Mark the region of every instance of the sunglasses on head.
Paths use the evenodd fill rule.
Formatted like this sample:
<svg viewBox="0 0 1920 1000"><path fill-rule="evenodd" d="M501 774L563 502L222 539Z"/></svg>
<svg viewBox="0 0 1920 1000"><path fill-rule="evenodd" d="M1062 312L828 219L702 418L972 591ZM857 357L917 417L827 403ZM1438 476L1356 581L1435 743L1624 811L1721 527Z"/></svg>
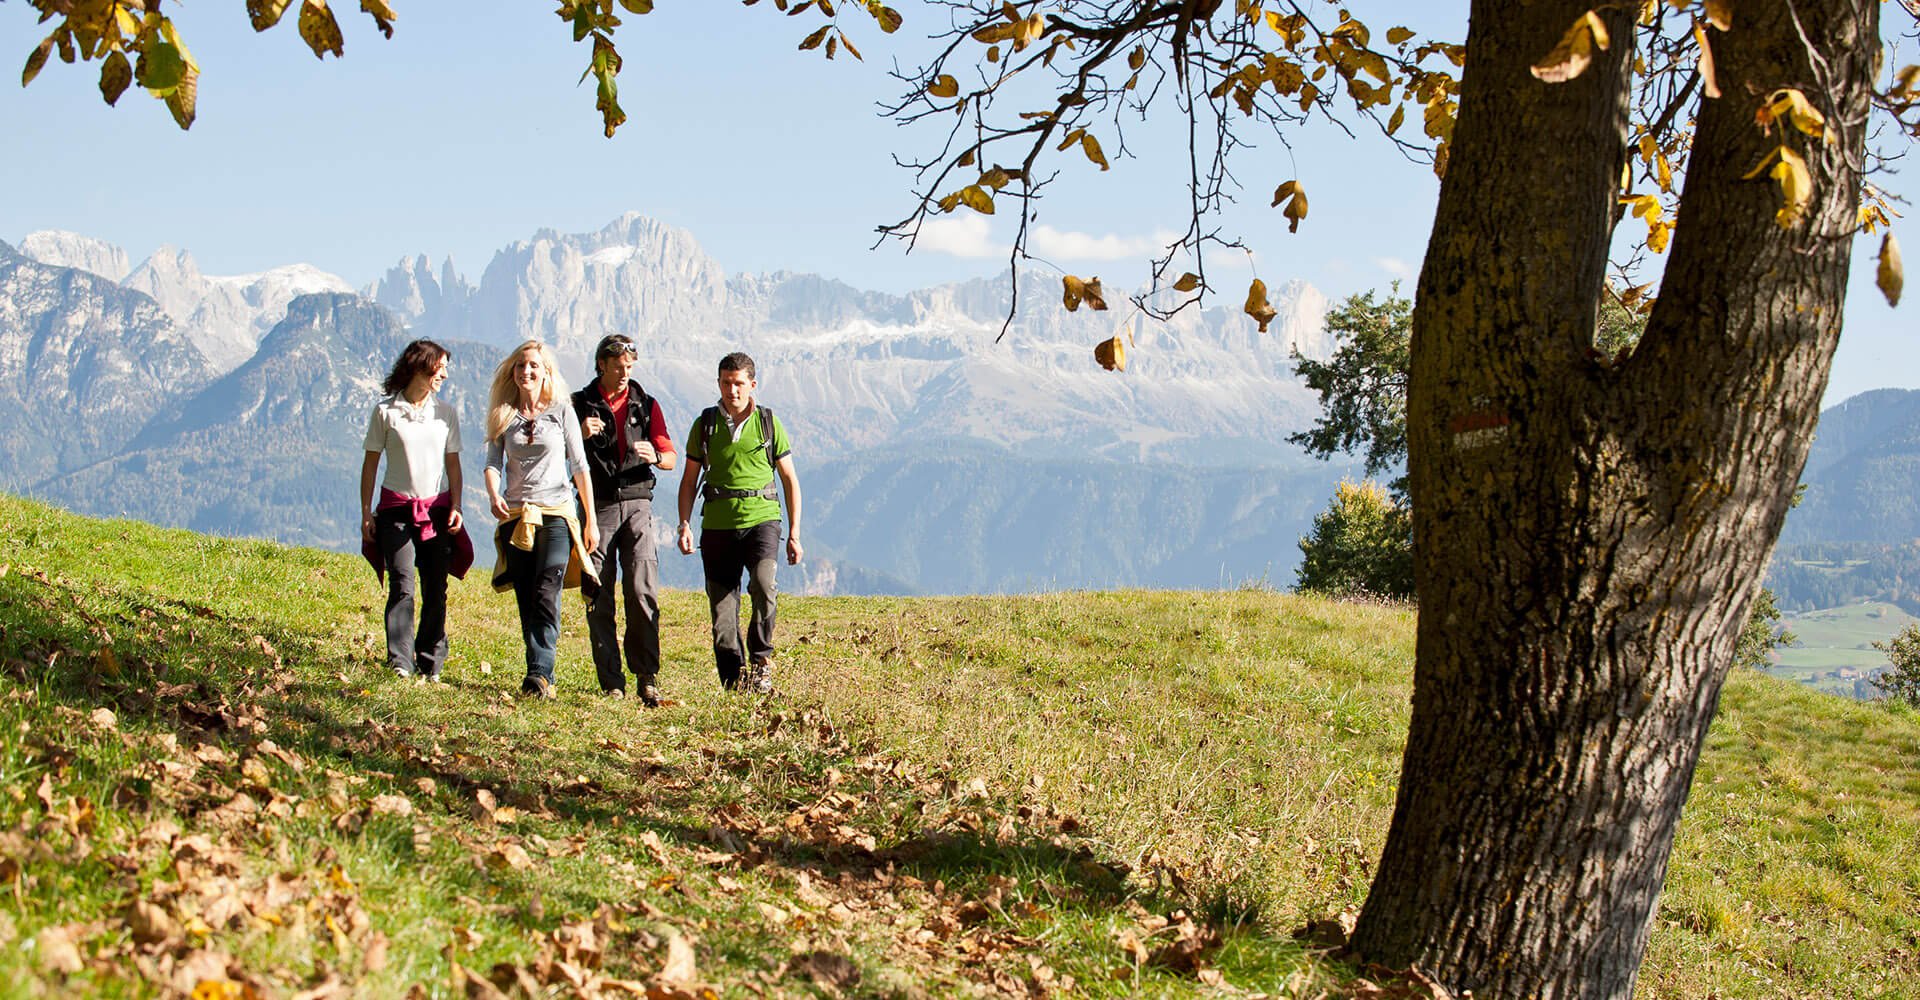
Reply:
<svg viewBox="0 0 1920 1000"><path fill-rule="evenodd" d="M600 357L603 359L621 356L637 357L637 345L630 343L619 343L615 342L604 346L600 352Z"/></svg>

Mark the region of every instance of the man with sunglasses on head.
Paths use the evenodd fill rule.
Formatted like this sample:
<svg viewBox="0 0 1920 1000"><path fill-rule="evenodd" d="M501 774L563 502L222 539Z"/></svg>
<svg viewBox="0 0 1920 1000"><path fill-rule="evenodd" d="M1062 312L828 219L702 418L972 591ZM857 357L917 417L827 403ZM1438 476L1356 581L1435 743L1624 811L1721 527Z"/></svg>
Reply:
<svg viewBox="0 0 1920 1000"><path fill-rule="evenodd" d="M572 405L581 422L600 535L589 568L599 583L586 597L591 650L600 687L608 696L625 697L622 647L627 667L636 675L637 695L648 707L658 707L661 697L658 686L659 648L658 562L651 503L657 469L675 469L677 454L661 408L632 377L639 351L630 338L614 333L601 339L595 353L596 379L572 395ZM623 643L616 639L616 580L623 577L627 619Z"/></svg>

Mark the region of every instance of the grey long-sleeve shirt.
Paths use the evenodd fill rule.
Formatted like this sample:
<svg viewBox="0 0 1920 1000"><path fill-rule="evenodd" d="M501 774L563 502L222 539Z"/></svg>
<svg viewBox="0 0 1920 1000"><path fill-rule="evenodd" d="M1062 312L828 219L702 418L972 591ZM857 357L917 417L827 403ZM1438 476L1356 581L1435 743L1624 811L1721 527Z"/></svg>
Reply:
<svg viewBox="0 0 1920 1000"><path fill-rule="evenodd" d="M558 506L573 501L572 475L588 470L584 446L578 422L570 405L563 401L558 401L529 421L516 413L502 434L488 441L487 467L501 471L503 478L502 495L509 506L528 504Z"/></svg>

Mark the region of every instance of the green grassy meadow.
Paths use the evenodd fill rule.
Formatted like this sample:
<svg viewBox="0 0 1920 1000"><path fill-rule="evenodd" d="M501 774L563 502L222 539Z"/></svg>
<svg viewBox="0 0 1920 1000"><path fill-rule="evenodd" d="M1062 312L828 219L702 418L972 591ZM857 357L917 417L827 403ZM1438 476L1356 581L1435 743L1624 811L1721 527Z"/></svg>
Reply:
<svg viewBox="0 0 1920 1000"><path fill-rule="evenodd" d="M1794 645L1774 650L1775 663L1766 671L1773 676L1801 683L1824 692L1854 697L1858 679L1869 677L1887 665L1887 657L1871 645L1877 641L1887 641L1908 625L1920 621L1897 606L1889 603L1874 602L1786 615L1782 623L1798 640Z"/></svg>
<svg viewBox="0 0 1920 1000"><path fill-rule="evenodd" d="M706 645L704 598L688 591L664 595L665 708L596 695L578 596L568 595L557 701L519 700L520 642L512 600L471 577L453 593L448 685L418 685L380 670L379 585L358 558L71 516L26 500L0 500L0 769L0 994L229 997L756 996L1424 996L1410 982L1344 965L1293 931L1358 909L1395 799L1411 679L1413 613L1249 589L1214 593L1117 592L962 598L782 598L777 694L765 699L720 692ZM1920 719L1912 712L1827 697L1756 673L1730 679L1680 832L1639 992L1640 997L1920 997Z"/></svg>

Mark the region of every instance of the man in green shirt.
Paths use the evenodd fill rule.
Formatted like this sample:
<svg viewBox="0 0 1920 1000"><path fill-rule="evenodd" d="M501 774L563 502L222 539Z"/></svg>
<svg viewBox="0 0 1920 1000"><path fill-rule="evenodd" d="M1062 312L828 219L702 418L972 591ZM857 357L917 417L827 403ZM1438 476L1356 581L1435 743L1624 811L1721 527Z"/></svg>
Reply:
<svg viewBox="0 0 1920 1000"><path fill-rule="evenodd" d="M696 550L691 520L696 493L703 498L699 543L712 619L713 646L720 680L726 689L738 688L745 667L747 687L759 693L771 692L776 600L775 580L781 528L779 497L784 495L788 528L785 549L788 564L800 561L801 494L785 428L771 410L755 403L756 373L752 358L736 351L722 358L718 367L719 404L704 410L689 431L684 452L687 462L679 492L679 548L686 555ZM739 619L741 573L746 572L751 603L750 625L743 642Z"/></svg>

